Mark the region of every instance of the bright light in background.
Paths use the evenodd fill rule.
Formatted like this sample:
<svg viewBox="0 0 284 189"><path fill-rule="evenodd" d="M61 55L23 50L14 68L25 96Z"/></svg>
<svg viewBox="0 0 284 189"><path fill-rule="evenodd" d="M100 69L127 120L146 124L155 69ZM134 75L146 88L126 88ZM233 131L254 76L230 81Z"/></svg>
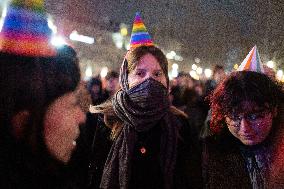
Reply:
<svg viewBox="0 0 284 189"><path fill-rule="evenodd" d="M205 76L206 78L210 78L212 75L212 70L210 69L206 69L204 70Z"/></svg>
<svg viewBox="0 0 284 189"><path fill-rule="evenodd" d="M283 76L283 71L282 70L278 70L276 76L278 80L282 80Z"/></svg>
<svg viewBox="0 0 284 189"><path fill-rule="evenodd" d="M100 75L102 78L105 78L108 72L108 68L107 67L103 67L101 70Z"/></svg>
<svg viewBox="0 0 284 189"><path fill-rule="evenodd" d="M126 24L122 23L120 25L120 34L123 36L127 36L128 34L128 28Z"/></svg>
<svg viewBox="0 0 284 189"><path fill-rule="evenodd" d="M178 76L178 68L179 68L178 64L175 63L172 65L171 78L174 78Z"/></svg>
<svg viewBox="0 0 284 189"><path fill-rule="evenodd" d="M51 44L57 47L60 47L66 44L67 44L64 38L60 36L53 36L51 39Z"/></svg>
<svg viewBox="0 0 284 189"><path fill-rule="evenodd" d="M129 43L125 43L125 49L128 50L130 49L130 43L128 42Z"/></svg>
<svg viewBox="0 0 284 189"><path fill-rule="evenodd" d="M176 71L179 67L178 64L174 63L172 66L172 69L176 69Z"/></svg>
<svg viewBox="0 0 284 189"><path fill-rule="evenodd" d="M49 17L47 21L48 21L48 27L52 30L53 34L56 34L57 32L57 28L54 24L51 18Z"/></svg>
<svg viewBox="0 0 284 189"><path fill-rule="evenodd" d="M92 68L89 64L85 71L85 79L87 80L91 78L92 76Z"/></svg>
<svg viewBox="0 0 284 189"><path fill-rule="evenodd" d="M196 70L197 74L199 74L199 75L203 73L203 69L200 67L199 66Z"/></svg>
<svg viewBox="0 0 284 189"><path fill-rule="evenodd" d="M123 36L119 33L113 33L112 36L112 38L114 42L116 47L120 49L122 49L123 45Z"/></svg>
<svg viewBox="0 0 284 189"><path fill-rule="evenodd" d="M190 74L191 77L197 80L199 80L199 77L196 72L197 71L191 70L189 74Z"/></svg>
<svg viewBox="0 0 284 189"><path fill-rule="evenodd" d="M239 66L237 65L239 64L235 64L234 67L235 70L237 70Z"/></svg>
<svg viewBox="0 0 284 189"><path fill-rule="evenodd" d="M2 13L0 20L0 33L3 27L5 18L7 14L7 4L5 4L3 8Z"/></svg>
<svg viewBox="0 0 284 189"><path fill-rule="evenodd" d="M72 32L69 37L71 40L76 41L77 41L89 44L93 44L95 40L93 40L95 39L91 37L78 34L78 32L76 31L72 31Z"/></svg>
<svg viewBox="0 0 284 189"><path fill-rule="evenodd" d="M174 58L176 61L183 61L183 57L179 56L180 55L175 55Z"/></svg>
<svg viewBox="0 0 284 189"><path fill-rule="evenodd" d="M127 28L122 28L121 27L120 32L122 36L127 36L128 33Z"/></svg>
<svg viewBox="0 0 284 189"><path fill-rule="evenodd" d="M267 66L270 68L274 68L275 64L273 60L272 62L271 60L267 62Z"/></svg>
<svg viewBox="0 0 284 189"><path fill-rule="evenodd" d="M193 70L196 70L198 68L196 64L193 64L192 67Z"/></svg>
<svg viewBox="0 0 284 189"><path fill-rule="evenodd" d="M200 59L199 58L195 58L194 60L197 64L200 63Z"/></svg>
<svg viewBox="0 0 284 189"><path fill-rule="evenodd" d="M167 52L166 57L169 59L174 59L175 55L176 57L176 52L174 51L172 51L168 53Z"/></svg>

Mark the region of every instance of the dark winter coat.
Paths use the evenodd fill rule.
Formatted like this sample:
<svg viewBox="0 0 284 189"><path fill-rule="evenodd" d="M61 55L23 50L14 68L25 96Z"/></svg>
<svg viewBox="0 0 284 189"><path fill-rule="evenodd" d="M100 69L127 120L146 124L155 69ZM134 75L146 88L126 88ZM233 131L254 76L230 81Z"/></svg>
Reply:
<svg viewBox="0 0 284 189"><path fill-rule="evenodd" d="M130 188L163 188L162 183L162 174L159 165L160 126L156 126L146 133L142 133L138 135L139 140L136 145L133 159L131 173ZM201 162L200 151L198 147L197 134L188 124L187 120L181 116L178 120L182 123L182 127L179 133L178 151L174 176L174 188L184 189L191 188L202 188ZM104 165L109 151L112 144L112 142L109 138L111 130L105 126L101 120L97 123L93 122L93 126L84 127L90 131L82 132L82 134L87 134L84 138L89 135L96 133L96 137L93 149L93 155L88 154L86 151L81 148L90 149L91 144L91 140L87 141L85 139L85 144L83 145L78 144L78 151L74 154L73 163L78 165L77 169L84 173L84 177L90 180L79 178L83 182L87 183L90 182L91 188L99 188L100 181ZM146 146L146 154L141 153L141 145ZM91 168L87 171L88 162L91 162ZM97 132L93 131L95 126L97 128ZM82 166L86 167L82 170ZM83 159L81 155L85 156Z"/></svg>
<svg viewBox="0 0 284 189"><path fill-rule="evenodd" d="M40 189L77 189L77 183L72 181L69 176L69 172L67 167L61 163L51 158L48 153L32 153L29 147L27 147L21 142L16 142L12 136L9 136L6 131L3 137L4 133L0 134L0 188L11 189L31 189L35 188Z"/></svg>
<svg viewBox="0 0 284 189"><path fill-rule="evenodd" d="M203 146L203 162L203 166L204 188L215 189L229 188L236 189L241 188L243 189L252 188L252 186L248 170L247 171L245 159L241 153L240 148L243 144L229 132L227 128L224 128L221 134L217 135L213 135L208 137L204 139ZM277 163L282 161L281 156L282 152L279 151L283 148L279 141L284 141L284 135L283 130L281 126L283 123L283 109L277 114L281 114L273 123L272 129L269 135L264 142L258 145L264 145L269 146L272 159L269 166L271 166L266 179L268 179L266 183L265 182L267 188L282 188L284 185L284 176L283 172L276 170L284 170L283 163ZM281 159L279 162L279 158Z"/></svg>

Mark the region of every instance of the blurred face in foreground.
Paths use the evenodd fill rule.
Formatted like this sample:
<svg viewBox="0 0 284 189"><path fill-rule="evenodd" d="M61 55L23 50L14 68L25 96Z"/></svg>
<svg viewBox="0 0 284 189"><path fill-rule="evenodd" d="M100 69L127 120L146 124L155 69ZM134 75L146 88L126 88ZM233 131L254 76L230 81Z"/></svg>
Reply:
<svg viewBox="0 0 284 189"><path fill-rule="evenodd" d="M131 87L140 83L149 78L152 78L161 83L166 87L167 87L167 82L166 77L159 63L155 57L152 54L148 53L141 57L135 69L129 74L128 79L129 87Z"/></svg>
<svg viewBox="0 0 284 189"><path fill-rule="evenodd" d="M266 108L261 108L257 106L254 102L246 101L242 103L243 112L239 113L232 113L225 116L226 123L230 132L238 139L244 144L250 146L254 145L259 144L265 140L269 134L272 126L273 119L276 115L276 109L271 111L270 109Z"/></svg>
<svg viewBox="0 0 284 189"><path fill-rule="evenodd" d="M81 109L77 100L76 92L70 92L58 98L49 106L44 118L44 138L48 149L52 156L61 161L65 163L69 161L71 156L72 152L76 146L76 140L79 135L79 125L85 122L85 115Z"/></svg>

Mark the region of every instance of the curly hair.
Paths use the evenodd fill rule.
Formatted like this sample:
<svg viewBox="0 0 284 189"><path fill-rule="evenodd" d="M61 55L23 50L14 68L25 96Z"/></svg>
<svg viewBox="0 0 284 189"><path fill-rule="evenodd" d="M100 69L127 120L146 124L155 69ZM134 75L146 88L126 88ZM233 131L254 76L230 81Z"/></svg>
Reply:
<svg viewBox="0 0 284 189"><path fill-rule="evenodd" d="M212 117L210 123L210 128L213 133L218 133L224 128L225 124L225 115L228 115L230 113L239 113L245 111L242 106L242 102L246 101L253 102L260 108L272 109L279 106L283 101L284 97L283 90L281 84L274 81L264 74L248 71L242 71L240 72L234 72L229 76L221 83L218 86L214 91L209 97L211 110L212 110Z"/></svg>

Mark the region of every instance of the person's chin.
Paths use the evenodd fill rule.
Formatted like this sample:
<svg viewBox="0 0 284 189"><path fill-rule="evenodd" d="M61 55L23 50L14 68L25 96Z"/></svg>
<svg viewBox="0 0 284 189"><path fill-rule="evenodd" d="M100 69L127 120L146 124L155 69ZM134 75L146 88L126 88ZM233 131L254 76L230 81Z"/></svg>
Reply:
<svg viewBox="0 0 284 189"><path fill-rule="evenodd" d="M247 139L242 139L241 142L245 145L251 146L256 145L260 142L257 141L252 139L245 138Z"/></svg>

